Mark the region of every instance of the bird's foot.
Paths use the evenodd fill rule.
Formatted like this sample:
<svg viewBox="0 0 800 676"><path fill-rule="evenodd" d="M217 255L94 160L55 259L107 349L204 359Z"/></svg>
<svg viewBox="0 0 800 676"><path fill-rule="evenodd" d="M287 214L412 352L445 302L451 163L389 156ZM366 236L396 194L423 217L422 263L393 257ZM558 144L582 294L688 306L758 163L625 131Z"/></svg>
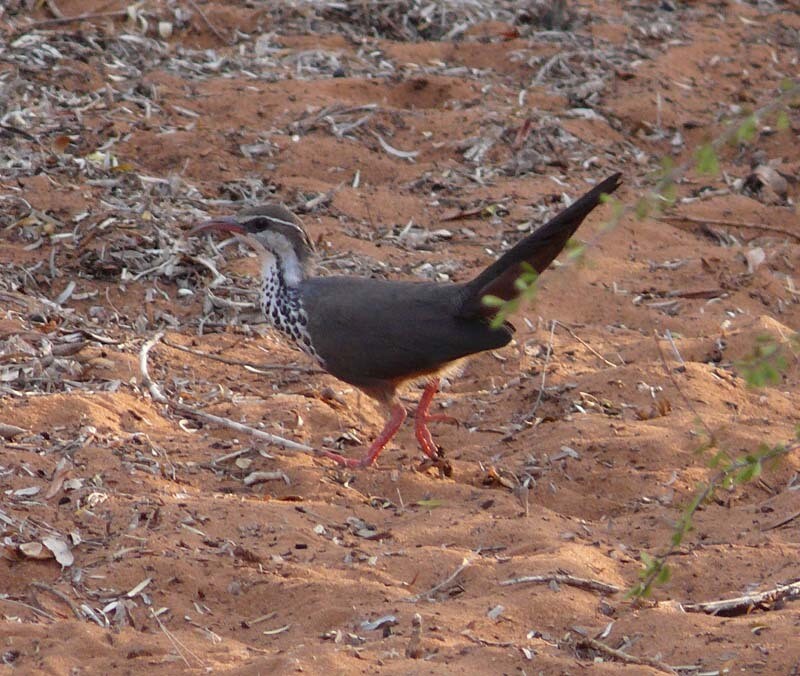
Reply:
<svg viewBox="0 0 800 676"><path fill-rule="evenodd" d="M394 436L406 417L406 412L402 405L396 403L392 408L391 415L380 434L371 445L365 455L359 459L347 457L332 451L320 451L321 454L335 461L340 465L349 468L362 468L371 466L375 461L385 446Z"/></svg>
<svg viewBox="0 0 800 676"><path fill-rule="evenodd" d="M368 456L361 458L351 458L332 451L324 450L320 450L319 454L334 461L342 467L354 469L368 466L372 462L367 462Z"/></svg>
<svg viewBox="0 0 800 676"><path fill-rule="evenodd" d="M452 466L448 459L446 459L443 449L437 445L435 457L425 457L417 467L417 471L424 472L431 468L437 468L440 478L445 477L451 477L453 473Z"/></svg>
<svg viewBox="0 0 800 676"><path fill-rule="evenodd" d="M427 423L436 422L448 422L458 425L458 421L452 416L437 414L432 415L428 412L439 385L439 379L432 379L427 384L420 399L415 415L415 435L421 449L434 463L438 462L440 455L440 449L434 441Z"/></svg>

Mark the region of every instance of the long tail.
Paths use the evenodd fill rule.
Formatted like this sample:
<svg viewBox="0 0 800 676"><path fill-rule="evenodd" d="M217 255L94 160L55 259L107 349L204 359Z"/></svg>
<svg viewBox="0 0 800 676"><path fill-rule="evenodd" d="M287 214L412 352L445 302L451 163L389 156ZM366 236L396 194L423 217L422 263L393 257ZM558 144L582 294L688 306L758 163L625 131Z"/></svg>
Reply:
<svg viewBox="0 0 800 676"><path fill-rule="evenodd" d="M600 202L602 194L612 194L621 184L621 173L616 173L600 183L532 234L518 243L464 287L461 306L458 316L468 318L480 315L491 316L495 310L483 306L481 300L486 294L509 300L519 295L514 282L524 271L522 264L527 263L541 274L558 255L585 218Z"/></svg>

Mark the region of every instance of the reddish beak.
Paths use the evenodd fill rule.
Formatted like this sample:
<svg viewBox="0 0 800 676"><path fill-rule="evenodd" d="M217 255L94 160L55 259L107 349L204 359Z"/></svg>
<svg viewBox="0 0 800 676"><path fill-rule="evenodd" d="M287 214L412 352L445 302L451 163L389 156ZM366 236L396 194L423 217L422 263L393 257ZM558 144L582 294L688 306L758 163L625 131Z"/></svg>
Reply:
<svg viewBox="0 0 800 676"><path fill-rule="evenodd" d="M226 217L222 216L211 219L198 224L187 233L189 237L208 230L218 230L240 234L247 234L246 230L233 216Z"/></svg>

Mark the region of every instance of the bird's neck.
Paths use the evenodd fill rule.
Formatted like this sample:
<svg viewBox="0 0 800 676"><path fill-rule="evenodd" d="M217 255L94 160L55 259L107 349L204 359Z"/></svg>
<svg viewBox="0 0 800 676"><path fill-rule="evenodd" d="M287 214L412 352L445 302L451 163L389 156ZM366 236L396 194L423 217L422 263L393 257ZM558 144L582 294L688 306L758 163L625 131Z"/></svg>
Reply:
<svg viewBox="0 0 800 676"><path fill-rule="evenodd" d="M262 274L266 277L268 273L273 274L279 273L285 286L295 289L305 277L305 270L294 247L286 237L276 234L269 234L267 238L267 243L262 256Z"/></svg>
<svg viewBox="0 0 800 676"><path fill-rule="evenodd" d="M303 269L295 257L294 261L283 259L271 252L267 252L262 257L261 309L268 322L296 344L303 351L312 356L316 357L307 328L307 316L302 304L299 286L305 276Z"/></svg>
<svg viewBox="0 0 800 676"><path fill-rule="evenodd" d="M298 287L304 276L302 270L297 261L288 261L270 251L266 251L261 257L262 269L262 278L261 299L262 309L267 319L276 327L281 328L279 320L281 315L287 314L296 304L298 296Z"/></svg>

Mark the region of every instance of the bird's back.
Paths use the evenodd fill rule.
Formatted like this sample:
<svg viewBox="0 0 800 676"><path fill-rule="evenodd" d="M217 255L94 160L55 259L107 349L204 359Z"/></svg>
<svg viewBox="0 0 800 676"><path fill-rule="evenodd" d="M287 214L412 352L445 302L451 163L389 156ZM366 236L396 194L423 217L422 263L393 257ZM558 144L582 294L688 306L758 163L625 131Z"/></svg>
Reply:
<svg viewBox="0 0 800 676"><path fill-rule="evenodd" d="M301 300L308 318L308 328L315 349L328 371L342 380L358 386L370 386L383 381L398 382L437 371L448 364L471 354L504 346L511 340L512 330L508 325L493 330L483 318L458 318L464 285L393 281L338 276L306 279L300 285Z"/></svg>

